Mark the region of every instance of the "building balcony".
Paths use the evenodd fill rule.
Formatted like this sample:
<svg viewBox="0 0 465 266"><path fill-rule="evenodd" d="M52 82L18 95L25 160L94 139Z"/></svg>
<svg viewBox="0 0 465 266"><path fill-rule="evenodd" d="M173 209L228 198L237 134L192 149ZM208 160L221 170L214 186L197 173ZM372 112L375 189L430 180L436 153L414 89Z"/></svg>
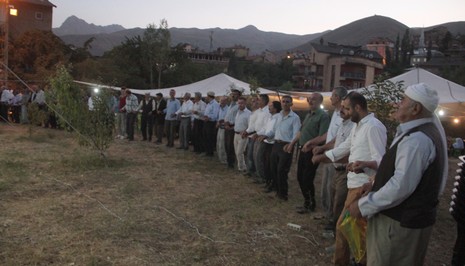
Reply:
<svg viewBox="0 0 465 266"><path fill-rule="evenodd" d="M366 78L366 77L365 73L353 72L341 72L341 74L340 76L344 78L360 80L365 80Z"/></svg>

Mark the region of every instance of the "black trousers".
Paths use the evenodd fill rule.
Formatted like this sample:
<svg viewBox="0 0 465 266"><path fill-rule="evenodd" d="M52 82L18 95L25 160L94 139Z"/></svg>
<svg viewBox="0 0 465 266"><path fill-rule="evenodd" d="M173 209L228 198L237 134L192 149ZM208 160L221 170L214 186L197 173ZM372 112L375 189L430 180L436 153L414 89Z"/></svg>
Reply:
<svg viewBox="0 0 465 266"><path fill-rule="evenodd" d="M288 175L292 162L292 158L293 154L285 152L282 148L288 143L275 143L272 148L270 160L271 167L270 168L273 179L276 185L277 190L277 194L282 197L287 198L288 194Z"/></svg>
<svg viewBox="0 0 465 266"><path fill-rule="evenodd" d="M451 266L464 266L465 264L465 224L458 222L457 225L457 236L455 244L453 251L453 255L452 259Z"/></svg>
<svg viewBox="0 0 465 266"><path fill-rule="evenodd" d="M234 166L236 159L234 147L234 136L235 134L234 129L225 129L225 149L227 157L227 160L228 166L233 167L235 167Z"/></svg>
<svg viewBox="0 0 465 266"><path fill-rule="evenodd" d="M134 140L134 128L137 116L137 113L127 113L126 130L128 136L128 140Z"/></svg>
<svg viewBox="0 0 465 266"><path fill-rule="evenodd" d="M4 102L0 103L0 116L1 116L0 120L1 120L0 122L8 122L8 112L9 106L7 102L3 103Z"/></svg>
<svg viewBox="0 0 465 266"><path fill-rule="evenodd" d="M271 163L271 156L273 145L274 144L262 143L261 144L264 150L263 154L264 174L265 181L267 185L273 189L276 189L276 183L274 179L272 178Z"/></svg>
<svg viewBox="0 0 465 266"><path fill-rule="evenodd" d="M216 145L216 121L205 121L203 127L203 136L204 136L203 140L205 151L207 155L213 155Z"/></svg>
<svg viewBox="0 0 465 266"><path fill-rule="evenodd" d="M141 117L141 129L143 140L147 140L151 141L153 133L153 116L148 114L142 114Z"/></svg>
<svg viewBox="0 0 465 266"><path fill-rule="evenodd" d="M314 180L317 168L319 164L313 164L311 160L314 154L311 151L307 152L302 152L300 149L299 153L297 169L297 177L300 189L304 198L304 207L310 207L310 205L315 205L315 193Z"/></svg>
<svg viewBox="0 0 465 266"><path fill-rule="evenodd" d="M192 140L194 148L194 152L195 152L199 153L204 152L205 148L204 141L204 134L203 130L204 126L204 121L199 119L194 119L193 129L192 134Z"/></svg>
<svg viewBox="0 0 465 266"><path fill-rule="evenodd" d="M159 143L161 143L164 135L164 118L159 116L155 116L154 119L155 134L157 139L156 141Z"/></svg>

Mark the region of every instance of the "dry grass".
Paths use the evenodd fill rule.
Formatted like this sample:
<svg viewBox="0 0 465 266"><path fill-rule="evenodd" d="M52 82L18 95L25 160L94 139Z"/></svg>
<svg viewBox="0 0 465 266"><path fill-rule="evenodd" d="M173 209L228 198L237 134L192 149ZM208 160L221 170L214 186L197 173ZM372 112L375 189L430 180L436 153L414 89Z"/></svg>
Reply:
<svg viewBox="0 0 465 266"><path fill-rule="evenodd" d="M261 192L261 188L242 176L218 163L216 159L198 156L186 151L171 149L153 143L117 141L108 152L109 158L106 163L93 152L79 148L68 132L39 129L29 138L27 127L0 125L0 141L2 145L0 160L0 264L5 265L250 265L330 265L331 258L325 253L324 248L333 242L320 236L325 223L308 215L299 215L294 212L294 206L302 202L293 168L290 177L290 201L283 203ZM427 257L427 265L441 265L450 261L452 245L455 240L455 223L447 212L448 198L451 192L448 188L444 196ZM289 222L302 225L304 230L295 232L286 226Z"/></svg>

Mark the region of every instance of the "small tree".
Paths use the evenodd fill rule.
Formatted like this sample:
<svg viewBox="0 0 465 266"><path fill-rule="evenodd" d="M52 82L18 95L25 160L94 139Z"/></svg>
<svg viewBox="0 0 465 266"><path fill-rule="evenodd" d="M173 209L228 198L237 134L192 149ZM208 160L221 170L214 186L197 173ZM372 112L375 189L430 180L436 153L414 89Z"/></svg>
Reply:
<svg viewBox="0 0 465 266"><path fill-rule="evenodd" d="M249 79L249 83L250 93L252 96L256 96L256 95L260 94L259 88L260 86L258 80L254 77L250 77Z"/></svg>
<svg viewBox="0 0 465 266"><path fill-rule="evenodd" d="M388 147L395 136L396 130L398 123L392 116L397 109L396 104L401 100L404 89L403 81L394 83L388 80L380 81L383 77L379 77L374 84L367 88L364 88L361 93L367 98L369 111L373 112L376 116L385 126L387 130L387 141Z"/></svg>
<svg viewBox="0 0 465 266"><path fill-rule="evenodd" d="M112 94L107 91L101 91L97 96L93 97L93 110L89 110L86 99L86 94L74 84L71 76L65 66L60 66L50 81L52 87L47 93L47 103L51 111L55 112L59 120L60 125L69 130L75 133L80 145L91 147L99 151L101 155L105 158L105 152L113 140L114 114L111 110Z"/></svg>

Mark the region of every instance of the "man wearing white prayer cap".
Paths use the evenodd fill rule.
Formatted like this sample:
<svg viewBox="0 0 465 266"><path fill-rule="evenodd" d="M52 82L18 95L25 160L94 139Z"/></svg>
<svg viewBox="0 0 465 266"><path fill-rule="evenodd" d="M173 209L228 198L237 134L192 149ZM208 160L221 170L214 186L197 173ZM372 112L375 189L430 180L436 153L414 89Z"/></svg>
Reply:
<svg viewBox="0 0 465 266"><path fill-rule="evenodd" d="M439 103L439 98L437 92L424 83L408 86L402 100L398 105L396 118L400 123L397 134L390 147L382 159L373 182L365 184L366 192L362 198L352 204L349 209L352 216L368 218L367 239L367 265L423 265L426 252L433 225L435 221L439 195L443 190L447 173L447 156L444 130L434 113Z"/></svg>

